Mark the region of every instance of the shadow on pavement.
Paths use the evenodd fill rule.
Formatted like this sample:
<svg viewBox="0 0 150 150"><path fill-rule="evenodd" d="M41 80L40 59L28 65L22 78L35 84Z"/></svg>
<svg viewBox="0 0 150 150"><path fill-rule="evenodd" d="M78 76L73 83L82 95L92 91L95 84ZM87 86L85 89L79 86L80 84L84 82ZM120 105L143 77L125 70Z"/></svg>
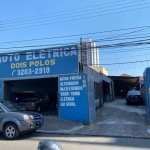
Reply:
<svg viewBox="0 0 150 150"><path fill-rule="evenodd" d="M142 148L140 149L146 148L150 149L150 143L148 139L142 139L124 138L115 138L96 136L83 136L69 135L65 135L47 134L38 134L36 133L32 135L32 141L33 140L41 141L39 140L45 139L54 140L62 144L64 143L67 144L77 144L86 145L93 146L91 145L100 146L114 146L121 147L138 148ZM23 138L22 136L20 140L26 139L31 137L30 135L27 135Z"/></svg>
<svg viewBox="0 0 150 150"><path fill-rule="evenodd" d="M68 144L67 145L71 144L73 148L74 147L79 144L83 147L82 148L85 146L100 146L98 147L105 146L112 147L113 150L113 147L122 148L131 148L129 149L135 148L144 150L145 148L148 149L149 149L150 145L150 143L148 139L142 139L124 138L115 138L96 136L85 136L67 135L49 134L45 134L35 133L33 134L27 134L21 135L18 139L13 141L8 141L7 139L7 143L12 142L19 141L21 140L26 142L31 141L36 141L38 142L44 139L50 140L54 140L58 142L62 145ZM1 133L0 136L0 141L6 141L3 137Z"/></svg>

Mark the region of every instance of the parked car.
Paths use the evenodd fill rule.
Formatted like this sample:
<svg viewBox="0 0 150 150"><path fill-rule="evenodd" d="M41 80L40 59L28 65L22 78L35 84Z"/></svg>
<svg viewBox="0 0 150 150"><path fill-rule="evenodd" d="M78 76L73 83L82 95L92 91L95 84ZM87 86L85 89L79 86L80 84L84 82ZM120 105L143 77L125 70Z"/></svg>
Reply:
<svg viewBox="0 0 150 150"><path fill-rule="evenodd" d="M39 128L40 128L43 126L44 122L44 120L41 114L34 112L24 111L21 107L14 103L10 101L2 100L0 100L0 133L1 131L6 139L13 140L17 138L21 133L34 132Z"/></svg>
<svg viewBox="0 0 150 150"><path fill-rule="evenodd" d="M49 106L50 104L50 100L48 94L46 92L42 92L28 91L24 91L20 92L16 92L15 94L15 98L14 102L16 103L23 108L25 108L25 110L32 111L40 112L42 108L45 108Z"/></svg>
<svg viewBox="0 0 150 150"><path fill-rule="evenodd" d="M143 96L140 92L141 91L135 90L137 91L133 90L130 90L132 91L128 91L126 97L126 103L127 105L131 103L138 103L143 104L144 103Z"/></svg>

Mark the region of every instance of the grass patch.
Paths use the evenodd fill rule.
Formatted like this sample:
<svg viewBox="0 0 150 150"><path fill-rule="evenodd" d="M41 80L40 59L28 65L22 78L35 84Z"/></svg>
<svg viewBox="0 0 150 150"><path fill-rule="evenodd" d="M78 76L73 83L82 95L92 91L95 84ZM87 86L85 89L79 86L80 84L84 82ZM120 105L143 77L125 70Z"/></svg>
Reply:
<svg viewBox="0 0 150 150"><path fill-rule="evenodd" d="M85 125L89 125L90 123L86 121L83 121L82 124Z"/></svg>

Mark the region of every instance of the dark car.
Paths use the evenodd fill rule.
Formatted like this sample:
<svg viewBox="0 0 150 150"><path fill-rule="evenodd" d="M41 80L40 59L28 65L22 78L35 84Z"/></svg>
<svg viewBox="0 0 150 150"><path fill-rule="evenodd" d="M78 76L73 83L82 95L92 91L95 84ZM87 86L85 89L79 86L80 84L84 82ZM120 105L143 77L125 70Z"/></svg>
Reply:
<svg viewBox="0 0 150 150"><path fill-rule="evenodd" d="M143 104L144 103L143 100L143 95L139 92L141 91L135 90L131 90L133 91L128 91L127 95L126 96L126 103L127 105L131 103L138 103Z"/></svg>
<svg viewBox="0 0 150 150"><path fill-rule="evenodd" d="M15 98L14 102L16 103L23 108L25 108L25 110L32 111L40 112L42 108L45 108L49 106L50 104L50 100L48 94L44 92L27 91L21 91L23 92L16 92L15 94Z"/></svg>
<svg viewBox="0 0 150 150"><path fill-rule="evenodd" d="M44 120L41 114L34 112L24 111L21 107L14 103L10 101L2 100L0 100L0 132L2 132L5 138L11 140L16 139L19 135L21 133L31 132L35 132L37 129L42 127L44 123Z"/></svg>

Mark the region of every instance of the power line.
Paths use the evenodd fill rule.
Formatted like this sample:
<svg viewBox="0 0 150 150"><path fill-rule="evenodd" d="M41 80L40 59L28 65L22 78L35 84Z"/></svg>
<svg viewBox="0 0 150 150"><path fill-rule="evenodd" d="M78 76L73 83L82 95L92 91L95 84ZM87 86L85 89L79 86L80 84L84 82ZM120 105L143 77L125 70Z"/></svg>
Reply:
<svg viewBox="0 0 150 150"><path fill-rule="evenodd" d="M150 28L148 27L143 29L142 29L130 32L124 33L111 37L109 37L101 39L94 40L94 42L99 42L108 41L112 41L108 39L112 39L117 38L117 37L126 35L139 32Z"/></svg>
<svg viewBox="0 0 150 150"><path fill-rule="evenodd" d="M142 61L136 61L130 62L118 63L104 64L93 64L91 65L96 65L107 66L120 65L131 64L142 63L146 62L150 62L150 60L144 60ZM149 63L149 65L150 65L150 64Z"/></svg>
<svg viewBox="0 0 150 150"><path fill-rule="evenodd" d="M124 38L129 37L133 37L134 35L134 37L146 35L150 35L149 31L147 30L150 29L149 27L146 28L144 28L140 30L136 30L132 32L127 32L123 33L125 32L122 33L122 32L119 34L120 33L116 34L105 34L105 33L101 35L102 34L95 36L96 35L92 36L93 35L89 36L88 35L88 39L89 37L91 39L95 39L91 41L93 41L97 40L95 38L103 38L99 40L101 40L105 39L104 40L108 38L112 38L111 39L115 38L119 36L120 37L121 36L122 37L126 37ZM139 34L133 34L137 32L141 32L142 33L144 34L142 34L137 33ZM87 38L87 37L85 37L82 36L82 39L86 38L85 39ZM142 32L147 32L145 33ZM98 40L100 39L97 39Z"/></svg>
<svg viewBox="0 0 150 150"><path fill-rule="evenodd" d="M121 47L132 46L136 46L150 44L150 41L148 42L149 39L146 39L144 40L133 41L129 42L120 43L105 45L97 46L97 48L105 49L106 48L112 48Z"/></svg>
<svg viewBox="0 0 150 150"><path fill-rule="evenodd" d="M85 7L81 7L76 9L72 9L64 11L59 12L61 11L52 13L50 14L55 14L59 13L68 12L81 9L94 7L99 6L101 6L113 3L113 4L117 2L122 2L122 0L120 0L116 1L107 3L94 5ZM18 20L23 20L21 19L25 20L27 18L33 18L41 16L50 15L48 14L41 14L43 15L39 15L26 17L15 19L7 20L3 20L3 22L11 21ZM127 0L123 0L125 1Z"/></svg>
<svg viewBox="0 0 150 150"><path fill-rule="evenodd" d="M61 44L55 44L49 45L51 44L43 45L31 45L33 46L29 45L31 46L26 46L14 47L10 47L0 48L1 49L15 49L13 48L17 49L20 48L18 49L22 48L26 48L39 47L45 47L49 46L50 49L52 46L65 46L73 45L77 45L80 43L69 43L65 44L61 43L63 44L59 43ZM56 48L58 47L54 47Z"/></svg>
<svg viewBox="0 0 150 150"><path fill-rule="evenodd" d="M121 43L106 45L104 45L93 47L96 48L102 48L100 49L105 48L109 48L120 47L124 46L122 47L127 46L136 46L141 45L150 44L150 42L147 42L147 40L150 40L150 39L147 39L143 40L133 41L129 42ZM6 47L0 48L1 49L12 49L16 48L16 49L20 48L24 48L37 47L52 46L63 46L72 45L76 45L74 44L78 45L80 43L69 43L65 44L63 43L59 43L61 44L57 44L49 45L51 44L41 45L37 45L27 46L13 47Z"/></svg>
<svg viewBox="0 0 150 150"><path fill-rule="evenodd" d="M144 34L137 34L125 35L121 35L122 38L131 38L129 37L134 38L138 38L138 36L143 36L150 35L150 33L148 32ZM102 39L106 40L105 39L107 40L107 38L104 38L100 39L94 39L94 41L99 40L104 40ZM92 38L91 36L91 39L98 37L102 37L103 36L95 36ZM115 38L112 37L112 41L114 39L115 41ZM103 37L107 37L109 35L105 36L105 34ZM119 35L117 33L117 35L113 35L115 36ZM109 36L108 38L110 38ZM112 35L111 34L111 36L112 36ZM121 36L119 36L119 37L120 37Z"/></svg>
<svg viewBox="0 0 150 150"><path fill-rule="evenodd" d="M58 41L54 43L54 41L49 41L35 42L34 43L32 42L28 43L30 42L26 43L14 43L10 45L19 45L17 44L24 46L28 45L29 46L33 46L33 45L37 46L35 45L39 46L36 44L44 44L45 42L45 45L53 46L56 45L69 45L70 43L74 43L79 44L78 39L73 40L75 39L69 39L65 40L58 40L61 41L67 41L67 43L64 43L58 44ZM124 38L121 39L117 38L119 39L105 40L101 41L97 40L91 41L94 42L98 42L96 43L103 42L110 42L121 41L135 39L141 39L139 40L143 39L150 38L150 36L146 36L148 37L142 37L130 38L126 38L122 39ZM7 46L11 44L5 44L2 46ZM22 45L25 44L27 45Z"/></svg>
<svg viewBox="0 0 150 150"><path fill-rule="evenodd" d="M53 44L54 41L49 41L35 42L34 43L32 42L28 43L30 42L27 43L23 42L25 43L13 43L10 45L15 45L22 44L26 43L25 44L33 44L31 45L35 44L33 45L43 43L48 43L49 46L51 42L52 44L50 45L57 45L58 41L69 41L66 43L60 43L63 44L67 44L65 45L72 43L76 43L74 41L80 40L76 38L75 39L71 39L57 40L57 44L55 39L55 44L54 42ZM126 38L121 38L113 39L113 37L111 41L111 39L109 40L108 41L106 37L106 41L104 37L104 41L103 39L96 39L91 42L110 42L124 40L139 39L143 39L150 38L150 36L146 36L144 37L140 37ZM6 43L2 44L0 44L4 46L7 45L8 46L9 45L11 44L4 44Z"/></svg>
<svg viewBox="0 0 150 150"><path fill-rule="evenodd" d="M118 41L122 40L120 41L125 40L137 39L141 38L139 39L143 39L150 38L150 36L145 36L147 37L138 37L126 38L122 38L110 39L106 40L108 39L104 40L106 39L102 40L104 39L97 39L92 42L109 42Z"/></svg>
<svg viewBox="0 0 150 150"><path fill-rule="evenodd" d="M94 40L92 42L105 42L105 41L113 41L113 38L115 38L115 37L123 36L123 35L127 35L133 33L139 32L150 28L149 27L148 28L143 28L144 29L136 30L137 31L127 32L127 33L120 34L112 37L104 38L103 39L97 39L97 40ZM123 40L123 39L117 39L117 40ZM41 43L44 43L48 41L45 41ZM112 40L107 40L107 39L111 39L112 38ZM60 41L67 41L63 39L63 40ZM70 42L68 43L69 44L69 43L73 43L73 42ZM3 45L3 43L1 44L0 45ZM131 37L130 39L132 39ZM51 40L50 42L52 42ZM4 44L6 44L5 42ZM57 40L58 43L58 40ZM33 45L33 42L32 42ZM8 43L7 44L8 45ZM53 44L53 45L55 45ZM76 40L76 39L75 40ZM106 39L106 40L105 39ZM39 43L39 42L38 43ZM62 44L62 43L61 43Z"/></svg>
<svg viewBox="0 0 150 150"><path fill-rule="evenodd" d="M128 64L132 63L130 64L134 63L143 62L150 61L150 60L144 60L142 61L127 62L119 63L103 64L90 64L93 65L100 65L104 66L111 65L124 64ZM54 50L50 52L46 52L46 51L43 53L50 53L60 51L64 51L62 50ZM22 52L21 55L26 55L26 53L23 53L27 51L20 51ZM2 54L4 53L0 54L0 56L2 56L7 54L9 53L6 53ZM35 52L35 54L38 54L40 52ZM72 51L70 50L63 50L66 51ZM78 49L72 49L75 50L80 50ZM145 55L146 55L146 54L145 53ZM130 56L129 55L129 57L130 57Z"/></svg>
<svg viewBox="0 0 150 150"><path fill-rule="evenodd" d="M4 50L5 49L15 49L13 48L17 49L20 48L18 49L25 48L39 48L37 49L41 48L39 49L43 48L41 49L52 48L57 48L59 46L59 47L64 46L75 45L80 45L77 43L71 43L68 45L68 43L66 44L57 44L53 45L55 44L51 45L38 45L34 46L36 45L32 46L24 46L20 47L22 46L18 47L14 47L0 48L0 49ZM139 41L134 41L130 42L115 44L115 47L114 48L120 47L120 44L121 44L122 47L131 46L138 46L146 44L150 44L150 42L144 42L147 40L141 40ZM112 45L114 46L114 44L109 45L106 45L91 47L92 51L91 49L92 52L94 48L100 48L104 47L107 48L107 47L110 48L111 48ZM106 51L108 50L104 51L104 52L108 52ZM86 50L85 48L82 49ZM99 50L103 51L101 49ZM56 46L57 46L57 47L53 47ZM78 50L80 50L79 48ZM134 43L135 42L137 43Z"/></svg>
<svg viewBox="0 0 150 150"><path fill-rule="evenodd" d="M135 55L124 57L111 58L105 59L99 59L102 60L107 60L120 59L133 57L138 56L142 56L150 54L150 53L146 53L146 54L139 55Z"/></svg>
<svg viewBox="0 0 150 150"><path fill-rule="evenodd" d="M117 68L118 69L117 67L119 66L119 70L120 68L121 70L125 68L127 68L125 69L130 68L134 65L134 70L136 68L136 64L137 65L140 67L144 65L142 63L145 62L149 63L147 62L150 61L150 60L143 60L145 61L138 61L130 62L118 63L104 64L90 64L93 65L98 65L105 66L105 69L107 67L108 69L111 65L111 71L112 69L112 65L114 70L114 68ZM57 52L61 52L58 50L53 50L50 52L51 51L46 51L43 53L50 53ZM19 51L21 52L20 55L26 55L26 53L23 53L27 51ZM78 48L74 50L78 50L78 52L81 52L81 50L80 48ZM1 54L0 56L7 55L7 54L10 55L7 53L3 53L5 54ZM141 63L142 65L139 66L138 62L139 63ZM38 51L36 51L36 54L40 52ZM85 50L83 49L82 49L83 52ZM71 51L69 50L64 50L67 51ZM96 48L98 47L94 47L92 48ZM126 66L124 65L127 64ZM48 48L47 50L49 50ZM116 66L117 64L118 66ZM130 64L130 67L129 66Z"/></svg>
<svg viewBox="0 0 150 150"><path fill-rule="evenodd" d="M67 20L55 22L49 23L44 23L36 25L27 26L15 28L11 28L3 30L1 31L5 31L18 29L32 27L46 25L60 23L72 21L79 20L83 19L81 20L85 19L90 18L103 16L107 15L120 13L124 12L133 11L141 9L145 9L150 7L150 6L146 6L146 7L137 8L135 9L131 9L123 11L113 12L114 13L109 13L98 15L91 16L87 17L82 17L80 18Z"/></svg>
<svg viewBox="0 0 150 150"><path fill-rule="evenodd" d="M144 40L133 41L129 42L121 43L106 45L97 46L91 47L91 51L95 48L100 48L100 50L102 51L101 49L104 48L112 48L113 45L113 48L117 48L121 46L123 47L130 46L138 46L143 45L150 44L150 42L147 42L147 40L150 40L150 39L146 39ZM60 44L46 45L42 45L26 46L14 47L0 48L0 49L4 50L5 49L15 49L13 48L17 49L20 48L18 49L25 48L34 48L32 47L36 48L37 46L38 50L41 46L44 50L44 48L57 48L59 46L59 47L64 46L75 45L79 45L79 43L72 43L68 44L68 43L66 44ZM86 51L86 48L85 47L81 48ZM56 46L57 46L57 47L53 47ZM79 48L78 50L80 50Z"/></svg>
<svg viewBox="0 0 150 150"><path fill-rule="evenodd" d="M57 40L57 43L56 40L49 40L45 41L47 40L43 41L41 41L37 42L39 41L35 42L23 42L19 43L5 44L1 44L2 46L6 46L11 45L9 46L14 45L12 46L17 45L17 46L20 45L32 45L43 44L43 43L51 45L49 44L54 45L55 45L61 42L63 42L60 44L66 44L66 46L68 42L69 45L69 43L73 43L77 42L75 43L79 42L77 43L81 42L79 40L79 38L76 38L72 39L67 39L61 40ZM67 42L65 42L66 40Z"/></svg>
<svg viewBox="0 0 150 150"><path fill-rule="evenodd" d="M99 55L103 55L115 53L119 53L133 51L143 51L150 50L150 47L146 47L142 48L130 49L125 49L121 50L117 51L119 50L111 51L107 51L109 50L101 52L100 50L100 52L101 54Z"/></svg>
<svg viewBox="0 0 150 150"><path fill-rule="evenodd" d="M116 32L121 31L131 30L140 29L144 30L144 29L148 28L149 30L150 26L139 26L141 27L136 27L126 28L111 30L102 31L96 32L85 33L77 34L69 35L59 36L47 38L40 38L36 39L24 40L11 41L7 42L1 42L0 44L5 44L19 42L19 43L29 41L34 41L45 40L49 39L47 40L54 39L59 39L64 38L77 37L77 35L80 39L81 36L92 35L98 34L101 33L101 34L104 33ZM138 30L134 31L136 32L140 31Z"/></svg>
<svg viewBox="0 0 150 150"><path fill-rule="evenodd" d="M4 26L4 29L6 27L11 27L14 25L10 25L16 23L18 24L16 25L14 26L26 25L26 24L39 23L39 21L34 22L34 20L38 20L48 18L50 18L50 20L42 20L42 22L57 20L66 18L70 18L75 17L77 16L77 13L88 12L86 11L90 12L90 15L92 14L109 11L115 10L118 9L128 8L131 7L129 8L136 6L150 4L149 2L147 3L138 4L129 6L125 6L123 5L130 4L140 2L142 1L140 0L136 1L127 3L124 3L116 5L109 6L100 8L95 8L94 11L97 10L107 8L111 8L109 7L113 8L113 9L105 10L101 11L91 12L93 9L83 10L82 8L82 11L76 12L72 12L72 11L68 14L69 13L65 14L62 14L62 12L59 16L59 17L62 16L67 15L66 17L56 18L58 15L51 16L37 19L33 19L27 20L32 22L28 23L23 23L21 22L26 22L25 20L21 21L19 21L19 24L17 20L17 22L9 23L9 25ZM119 6L122 5L125 7L116 8L114 9L114 8L115 6ZM72 15L72 14L76 14L75 16L68 16L68 15ZM87 13L85 14L80 14L80 16L85 15L87 15ZM3 25L7 24L5 23L3 23ZM51 18L55 17L54 18L54 19Z"/></svg>
<svg viewBox="0 0 150 150"><path fill-rule="evenodd" d="M129 32L121 34L111 37L100 39L93 40L92 42L104 42L109 41L107 42L111 41L126 40L132 39L143 38L147 38L150 36L142 37L131 38L117 39L113 39L116 37L122 36L125 37L122 35L125 35L137 32L142 31L150 28L143 28L145 29L138 30L131 32ZM76 38L77 39L67 39L59 40L60 41L76 40L80 40ZM42 43L52 42L54 41L42 41ZM71 42L72 41L68 42L68 44L73 43L75 43L73 41ZM1 45L5 45L4 44L6 45L6 43L2 43ZM35 42L34 43L33 42L31 43L28 44L35 44ZM54 45L56 45L56 43L51 44ZM36 42L37 43L39 44L39 42ZM15 46L17 44L18 45L16 42ZM113 40L108 40L111 39ZM7 46L9 45L8 43ZM58 43L58 39L57 41ZM61 44L63 44L62 42Z"/></svg>
<svg viewBox="0 0 150 150"><path fill-rule="evenodd" d="M121 64L125 64L132 63L143 62L150 61L150 60L145 60L141 61L136 61L130 62L118 63L105 64L100 64L103 65L108 65ZM99 64L93 64L96 65L101 65Z"/></svg>
<svg viewBox="0 0 150 150"><path fill-rule="evenodd" d="M104 64L92 64L95 65L100 65L109 70L122 70L133 69L140 68L145 67L143 68L150 67L150 60L145 60L143 61L138 61L130 62L118 63Z"/></svg>

